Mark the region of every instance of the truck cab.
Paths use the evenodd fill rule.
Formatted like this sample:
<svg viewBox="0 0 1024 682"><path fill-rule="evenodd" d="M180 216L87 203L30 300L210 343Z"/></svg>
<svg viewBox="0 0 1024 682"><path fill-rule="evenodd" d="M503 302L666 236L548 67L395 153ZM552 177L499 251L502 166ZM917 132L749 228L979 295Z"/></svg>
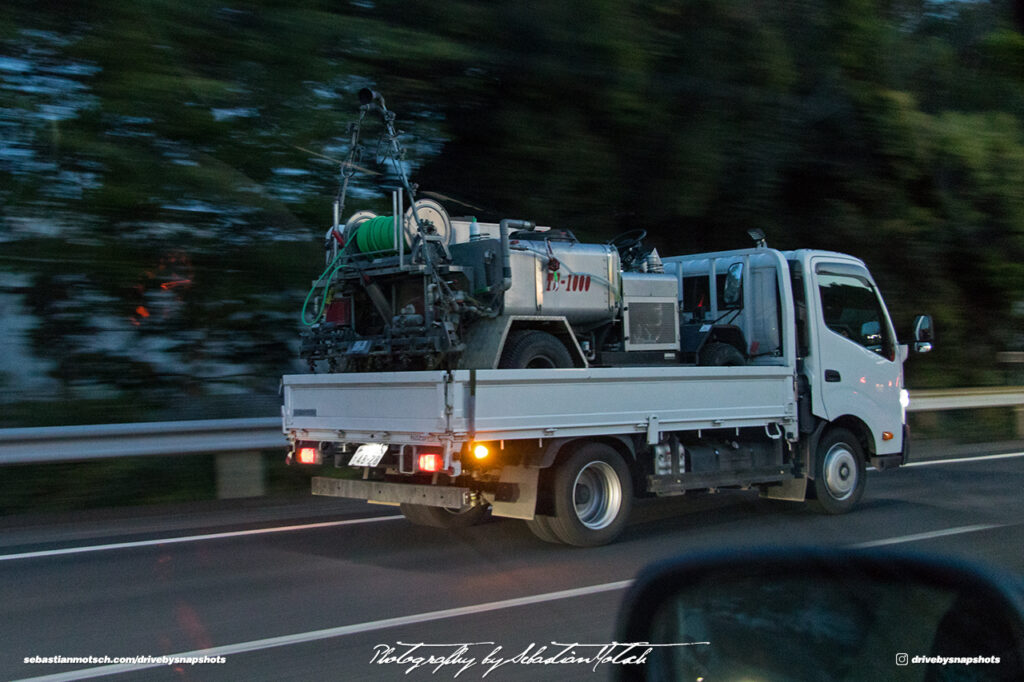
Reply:
<svg viewBox="0 0 1024 682"><path fill-rule="evenodd" d="M862 261L847 255L823 251L802 250L785 253L789 265L797 317L798 374L811 387L808 411L816 422L800 425L807 430L824 424L841 425L860 437L875 466L882 468L903 462L907 430L905 422L907 402L903 370L907 349L898 345L893 325L876 283Z"/></svg>

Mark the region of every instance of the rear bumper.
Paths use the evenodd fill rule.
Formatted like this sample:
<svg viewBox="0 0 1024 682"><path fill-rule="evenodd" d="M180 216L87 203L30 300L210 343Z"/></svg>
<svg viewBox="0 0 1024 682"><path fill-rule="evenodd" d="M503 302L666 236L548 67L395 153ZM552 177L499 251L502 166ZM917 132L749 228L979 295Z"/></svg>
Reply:
<svg viewBox="0 0 1024 682"><path fill-rule="evenodd" d="M329 478L325 477L312 477L312 494L316 495L356 499L387 504L413 504L436 507L461 508L467 503L467 490L460 487L410 484Z"/></svg>

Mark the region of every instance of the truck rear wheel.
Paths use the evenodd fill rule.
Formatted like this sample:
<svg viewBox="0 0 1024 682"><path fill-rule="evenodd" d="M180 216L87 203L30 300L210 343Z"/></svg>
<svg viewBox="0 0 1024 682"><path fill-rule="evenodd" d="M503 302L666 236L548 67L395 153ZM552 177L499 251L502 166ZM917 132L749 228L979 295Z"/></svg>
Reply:
<svg viewBox="0 0 1024 682"><path fill-rule="evenodd" d="M562 544L560 538L555 534L550 525L550 517L541 515L537 515L532 519L525 522L530 531L538 538L546 542L557 544Z"/></svg>
<svg viewBox="0 0 1024 682"><path fill-rule="evenodd" d="M615 539L624 528L632 505L632 483L629 471L620 454L607 445L600 443L588 443L571 455L556 471L553 490L556 515L547 519L550 529L558 539L567 544L577 546L594 546L606 544Z"/></svg>
<svg viewBox="0 0 1024 682"><path fill-rule="evenodd" d="M862 447L856 437L848 429L836 428L825 433L818 445L816 457L814 488L817 508L827 514L839 514L849 512L863 496L866 477L866 467Z"/></svg>
<svg viewBox="0 0 1024 682"><path fill-rule="evenodd" d="M449 529L470 527L483 521L488 513L486 505L467 506L460 509L454 509L402 503L399 508L408 521L416 525Z"/></svg>
<svg viewBox="0 0 1024 682"><path fill-rule="evenodd" d="M511 333L507 340L499 364L500 369L546 368L568 368L573 366L572 358L564 344L551 334L536 330L524 330Z"/></svg>

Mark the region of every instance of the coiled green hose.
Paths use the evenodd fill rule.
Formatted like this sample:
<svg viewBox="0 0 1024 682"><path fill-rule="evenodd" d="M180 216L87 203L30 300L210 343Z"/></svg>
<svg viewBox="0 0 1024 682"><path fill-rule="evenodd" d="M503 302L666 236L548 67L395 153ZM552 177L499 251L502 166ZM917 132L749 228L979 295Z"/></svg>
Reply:
<svg viewBox="0 0 1024 682"><path fill-rule="evenodd" d="M394 236L394 220L392 216L379 216L365 221L358 225L354 238L358 252L363 253L369 253L384 252L393 253L396 248Z"/></svg>

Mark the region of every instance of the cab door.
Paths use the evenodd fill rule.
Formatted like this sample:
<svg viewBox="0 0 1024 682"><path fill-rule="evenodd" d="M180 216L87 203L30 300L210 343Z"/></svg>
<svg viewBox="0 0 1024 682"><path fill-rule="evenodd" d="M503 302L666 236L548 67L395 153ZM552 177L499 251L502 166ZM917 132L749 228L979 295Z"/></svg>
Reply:
<svg viewBox="0 0 1024 682"><path fill-rule="evenodd" d="M812 260L814 278L811 298L815 304L816 358L816 387L826 419L832 421L845 415L855 416L867 424L875 440L875 451L878 455L897 453L902 450L904 412L900 400L902 385L902 361L891 322L877 288L867 269L858 263L819 257Z"/></svg>

